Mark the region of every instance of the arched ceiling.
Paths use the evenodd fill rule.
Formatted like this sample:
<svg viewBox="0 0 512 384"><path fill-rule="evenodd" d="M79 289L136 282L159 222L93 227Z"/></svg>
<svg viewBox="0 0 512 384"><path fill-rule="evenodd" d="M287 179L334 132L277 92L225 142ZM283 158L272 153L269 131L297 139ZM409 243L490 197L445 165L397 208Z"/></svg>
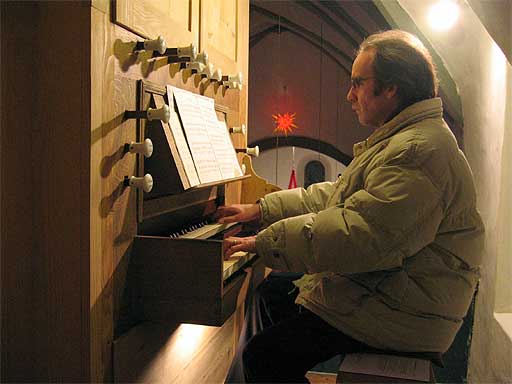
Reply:
<svg viewBox="0 0 512 384"><path fill-rule="evenodd" d="M371 1L344 1L278 0L272 1L250 0L250 47L253 47L270 34L291 33L306 41L338 64L349 75L355 51L363 39L370 34L379 30L390 29L389 25Z"/></svg>

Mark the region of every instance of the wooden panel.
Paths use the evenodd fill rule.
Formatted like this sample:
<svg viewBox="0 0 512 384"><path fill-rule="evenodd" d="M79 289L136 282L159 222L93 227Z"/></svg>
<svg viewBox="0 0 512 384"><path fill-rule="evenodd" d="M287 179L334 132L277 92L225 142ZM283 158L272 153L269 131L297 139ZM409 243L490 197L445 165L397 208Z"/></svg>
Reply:
<svg viewBox="0 0 512 384"><path fill-rule="evenodd" d="M249 2L234 0L207 0L201 2L201 26L200 49L209 52L210 60L215 66L220 68L225 75L234 74L241 72L243 77L244 83L242 90L232 90L216 86L205 89L205 95L213 97L219 97L219 93L224 98L236 100L233 104L223 103L229 106L231 110L226 119L229 127L247 124L247 100L249 37ZM226 204L232 204L240 201L241 195L241 183L234 183L226 186ZM247 144L247 137L240 134L231 135L235 148L245 148ZM238 154L238 159L241 164L242 154ZM233 53L233 47L237 47Z"/></svg>
<svg viewBox="0 0 512 384"><path fill-rule="evenodd" d="M233 316L220 327L204 326L185 324L179 326L167 323L154 323L146 322L134 328L114 342L114 360L115 382L172 383L182 384L213 383L223 383L234 354L233 339L235 320Z"/></svg>
<svg viewBox="0 0 512 384"><path fill-rule="evenodd" d="M49 355L38 354L37 359L47 358L49 379L57 381L77 381L85 379L88 374L88 342L81 338L87 335L88 313L83 313L82 298L87 303L89 298L81 296L83 287L88 285L88 271L81 268L87 264L89 252L89 235L88 218L89 196L87 187L90 174L88 158L90 144L87 133L89 123L90 99L82 96L90 94L89 71L90 33L90 12L79 3L39 3L40 21L38 28L39 54L37 64L38 70L45 75L38 78L35 94L41 95L35 104L34 119L38 121L40 137L35 138L32 149L37 156L34 160L35 184L40 186L40 194L35 191L38 212L35 230L38 235L36 249L40 249L34 271L36 301L48 325L46 337L42 342ZM80 41L75 53L71 55L68 48ZM52 44L51 52L47 50L48 44ZM48 274L39 274L40 269ZM61 37L55 42L55 36ZM39 283L42 290L37 289Z"/></svg>
<svg viewBox="0 0 512 384"><path fill-rule="evenodd" d="M109 12L110 1L108 0L91 0L91 6L104 13L104 14L108 14Z"/></svg>
<svg viewBox="0 0 512 384"><path fill-rule="evenodd" d="M117 0L114 2L115 9L114 21L121 25L138 34L147 38L155 38L162 35L166 41L168 47L189 45L192 43L198 44L198 25L199 0Z"/></svg>
<svg viewBox="0 0 512 384"><path fill-rule="evenodd" d="M252 267L246 270L247 274L236 298L237 310L221 327L216 327L186 324L180 326L169 321L162 323L144 322L114 341L114 348L113 352L115 377L115 382L186 383L220 383L224 381L236 348L238 337L242 327L244 302L247 296L263 279L263 265L260 260L256 260Z"/></svg>
<svg viewBox="0 0 512 384"><path fill-rule="evenodd" d="M88 380L88 295L89 211L89 96L90 11L79 2L2 2L2 193L2 348L8 348L2 355L2 381L22 381L37 382L58 381L75 382ZM20 50L14 46L21 39L30 49ZM30 117L25 118L30 105Z"/></svg>
<svg viewBox="0 0 512 384"><path fill-rule="evenodd" d="M160 321L177 320L184 323L204 325L222 326L227 319L235 312L238 294L247 278L244 272L243 274L237 274L224 288L223 293L216 296L208 294L206 289L202 290L202 295L193 297L189 296L185 297L180 297L176 295L167 295L166 301L155 298L146 297L142 298L139 307L142 313L141 318L143 320ZM190 284L183 283L185 285L190 288ZM183 282L185 279L176 278Z"/></svg>
<svg viewBox="0 0 512 384"><path fill-rule="evenodd" d="M32 279L34 220L37 213L33 204L33 165L30 153L20 148L31 148L32 136L37 122L33 119L26 119L23 124L19 124L19 114L26 104L31 105L36 101L33 93L28 91L32 88L36 75L32 67L36 54L33 49L17 49L18 43L29 47L38 36L32 22L37 19L37 7L1 1L1 34L2 38L1 51L2 62L1 71L1 105L0 158L1 172L0 194L1 218L0 231L1 261L1 348L1 382L17 382L25 380L44 381L44 375L36 376L34 370L37 347L34 343L36 337L31 330L36 329L33 304ZM8 127L16 127L15 131Z"/></svg>
<svg viewBox="0 0 512 384"><path fill-rule="evenodd" d="M246 168L246 174L251 176L250 178L243 180L242 185L242 191L241 198L240 202L244 204L252 204L256 202L261 198L267 194L280 190L279 187L270 183L266 180L257 175L254 170L252 164L252 158L248 155L244 154L242 161Z"/></svg>
<svg viewBox="0 0 512 384"><path fill-rule="evenodd" d="M154 237L138 236L135 242L134 259L132 264L134 281L134 301L137 308L142 308L142 318L147 319L164 319L170 316L177 321L219 325L222 321L222 242L190 239L171 239L163 237Z"/></svg>
<svg viewBox="0 0 512 384"><path fill-rule="evenodd" d="M91 62L92 100L90 133L91 147L90 222L92 234L91 239L90 283L91 381L107 381L112 378L111 345L117 327L124 321L123 316L129 312L129 304L123 295L133 237L136 233L136 191L123 187L124 176L136 175L136 156L124 153L124 144L137 140L136 120L123 120L124 110L134 110L136 106L136 80L115 75L115 38L107 15L91 7L92 17L92 47Z"/></svg>
<svg viewBox="0 0 512 384"><path fill-rule="evenodd" d="M240 41L239 24L239 8L237 0L201 0L200 29L201 33L200 38L200 50L208 52L211 62L222 70L223 74L235 74L238 70L237 62L240 57L239 46L242 42Z"/></svg>
<svg viewBox="0 0 512 384"><path fill-rule="evenodd" d="M225 56L229 60L233 62L237 61L237 39L238 35L237 12L237 0L203 0L201 4L201 44L204 44L205 49L213 51L217 54Z"/></svg>

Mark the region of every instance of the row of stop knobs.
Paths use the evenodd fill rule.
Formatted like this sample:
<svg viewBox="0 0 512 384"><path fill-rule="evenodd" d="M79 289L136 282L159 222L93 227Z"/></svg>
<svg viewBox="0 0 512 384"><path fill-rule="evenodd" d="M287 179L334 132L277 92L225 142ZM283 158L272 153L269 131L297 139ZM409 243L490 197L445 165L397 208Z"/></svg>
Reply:
<svg viewBox="0 0 512 384"><path fill-rule="evenodd" d="M160 108L150 108L146 111L125 111L125 118L145 118L150 121L155 120L159 120L166 124L169 122L170 116L170 108L165 104ZM153 178L150 174L146 174L142 177L130 176L125 176L124 185L130 187L142 190L148 194L153 188ZM125 152L142 155L148 159L153 153L153 144L151 139L147 138L142 142L131 142L125 144ZM238 152L243 152L249 155L257 157L259 156L259 146L238 149L234 149ZM238 133L246 135L247 131L245 124L240 125L242 126L229 128L229 132L233 134ZM245 175L245 165L242 165L242 171Z"/></svg>
<svg viewBox="0 0 512 384"><path fill-rule="evenodd" d="M237 89L241 89L243 84L243 77L241 72L235 75L223 75L220 68L214 68L213 64L209 62L209 57L206 51L198 53L196 45L192 43L189 46L181 47L168 48L163 36L158 36L158 39L140 41L135 44L134 53L142 51L153 51L153 58L166 57L169 64L176 63L180 63L180 70L185 69L190 70L192 74L198 74L202 78L206 78L213 82L217 82L229 88Z"/></svg>

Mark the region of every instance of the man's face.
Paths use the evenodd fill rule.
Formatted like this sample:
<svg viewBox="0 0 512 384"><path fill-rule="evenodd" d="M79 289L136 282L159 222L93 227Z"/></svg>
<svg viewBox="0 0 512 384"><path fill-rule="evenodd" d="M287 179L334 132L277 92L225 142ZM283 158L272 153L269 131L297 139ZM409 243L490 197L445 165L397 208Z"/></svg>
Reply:
<svg viewBox="0 0 512 384"><path fill-rule="evenodd" d="M374 78L373 63L373 59L375 53L373 49L369 49L360 53L356 58L353 64L351 79L352 85L347 95L347 99L352 105L352 109L356 112L359 121L363 126L378 127L384 124L392 115L397 107L396 87L385 88L377 95L375 95L376 79Z"/></svg>

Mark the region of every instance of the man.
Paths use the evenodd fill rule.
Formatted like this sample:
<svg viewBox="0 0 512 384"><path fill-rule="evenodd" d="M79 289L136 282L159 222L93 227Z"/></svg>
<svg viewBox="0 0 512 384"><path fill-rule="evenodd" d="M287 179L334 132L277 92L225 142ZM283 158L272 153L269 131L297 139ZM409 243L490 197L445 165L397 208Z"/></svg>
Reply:
<svg viewBox="0 0 512 384"><path fill-rule="evenodd" d="M296 276L272 277L262 283L255 301L259 329L246 331L242 360L235 360L248 382L304 382L306 371L317 363L337 354L374 348L408 352L445 352L451 344L470 304L478 279L478 267L481 257L477 248L483 226L476 208L476 195L470 169L452 134L443 119L442 102L437 96L437 80L430 54L416 37L403 31L389 31L369 36L361 45L352 68L351 86L347 97L361 124L374 127L375 131L364 141L354 146L354 159L337 181L311 185L308 189L286 190L267 195L256 204L219 207L219 222L260 221L265 228L257 236L225 239L226 256L240 250L257 252L268 266L277 270L306 273L301 279L293 281ZM233 368L228 380L238 380Z"/></svg>

